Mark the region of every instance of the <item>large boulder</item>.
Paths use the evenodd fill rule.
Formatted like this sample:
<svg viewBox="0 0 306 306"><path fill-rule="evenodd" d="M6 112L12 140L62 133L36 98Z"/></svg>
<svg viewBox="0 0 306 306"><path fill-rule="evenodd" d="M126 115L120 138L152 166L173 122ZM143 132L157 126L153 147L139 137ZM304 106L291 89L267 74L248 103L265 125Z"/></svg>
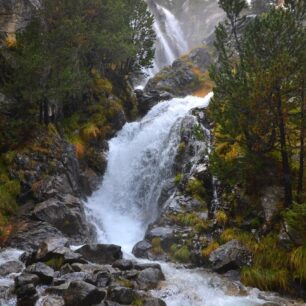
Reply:
<svg viewBox="0 0 306 306"><path fill-rule="evenodd" d="M136 292L130 288L122 287L114 287L116 288L112 288L110 293L109 296L110 300L111 300L124 305L128 305L132 304L137 296Z"/></svg>
<svg viewBox="0 0 306 306"><path fill-rule="evenodd" d="M101 264L113 264L116 260L121 259L123 255L120 246L114 245L94 244L90 244L92 245L85 245L76 251L76 252L80 254L87 260L94 263Z"/></svg>
<svg viewBox="0 0 306 306"><path fill-rule="evenodd" d="M46 284L50 284L53 280L54 276L54 270L46 264L39 262L35 264L33 264L31 265L26 268L26 272L28 273L37 275L40 279L42 283Z"/></svg>
<svg viewBox="0 0 306 306"><path fill-rule="evenodd" d="M148 241L152 241L155 238L159 239L160 241L161 246L165 249L169 248L174 242L174 229L170 227L157 227L152 229L151 229L146 233L145 237Z"/></svg>
<svg viewBox="0 0 306 306"><path fill-rule="evenodd" d="M242 243L236 240L231 240L217 249L210 254L209 261L214 271L222 273L232 270L238 269L242 267L250 264L251 260L251 256L249 251L242 244Z"/></svg>
<svg viewBox="0 0 306 306"><path fill-rule="evenodd" d="M137 257L140 258L144 258L148 259L148 251L152 248L152 244L145 240L143 240L139 242L133 247L132 253Z"/></svg>
<svg viewBox="0 0 306 306"><path fill-rule="evenodd" d="M39 245L36 255L36 258L39 260L44 258L49 257L49 254L52 254L53 251L61 247L67 247L69 246L68 239L64 237L57 237L53 238L48 238Z"/></svg>
<svg viewBox="0 0 306 306"><path fill-rule="evenodd" d="M24 268L24 264L22 262L15 260L11 261L9 261L4 263L0 265L0 276L3 276L1 277L8 275L12 273L18 273L22 272Z"/></svg>
<svg viewBox="0 0 306 306"><path fill-rule="evenodd" d="M69 285L67 289L63 294L64 301L66 306L89 306L99 304L104 298L106 294L105 291L100 290L96 287L83 281L72 281Z"/></svg>
<svg viewBox="0 0 306 306"><path fill-rule="evenodd" d="M28 219L26 220L22 220L16 224L16 230L12 233L7 242L11 247L15 247L28 252L28 253L32 253L36 251L43 242L47 239L62 239L63 235L60 231L48 223L47 222L35 221Z"/></svg>
<svg viewBox="0 0 306 306"><path fill-rule="evenodd" d="M59 230L68 237L72 243L81 243L87 240L90 235L90 230L87 223L85 214L82 202L77 198L71 195L66 195L61 198L52 198L45 201L36 205L33 212L33 216L34 216L41 221L45 221L52 225Z"/></svg>
<svg viewBox="0 0 306 306"><path fill-rule="evenodd" d="M140 289L144 290L145 289L155 289L159 283L161 281L166 279L160 269L151 268L147 268L140 272L137 279L137 283L139 284Z"/></svg>

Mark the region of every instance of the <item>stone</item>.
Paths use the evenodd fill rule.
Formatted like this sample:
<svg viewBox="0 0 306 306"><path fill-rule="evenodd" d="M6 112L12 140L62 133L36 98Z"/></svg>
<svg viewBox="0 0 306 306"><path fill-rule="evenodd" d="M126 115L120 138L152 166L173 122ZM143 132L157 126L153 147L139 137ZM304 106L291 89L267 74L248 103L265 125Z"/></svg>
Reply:
<svg viewBox="0 0 306 306"><path fill-rule="evenodd" d="M16 247L25 251L31 254L36 251L39 247L41 243L50 238L62 239L63 235L60 231L46 222L35 221L29 220L19 222L16 226L17 230L12 234L8 240L7 244L12 247Z"/></svg>
<svg viewBox="0 0 306 306"><path fill-rule="evenodd" d="M121 304L128 305L132 304L135 299L137 296L136 292L133 290L129 288L123 287L114 287L116 288L112 288L110 293L109 297L111 300Z"/></svg>
<svg viewBox="0 0 306 306"><path fill-rule="evenodd" d="M28 273L34 274L38 276L42 282L46 284L50 284L52 281L54 277L54 271L52 268L41 262L38 262L38 263L28 266L25 271Z"/></svg>
<svg viewBox="0 0 306 306"><path fill-rule="evenodd" d="M120 259L116 261L115 261L112 266L115 268L117 268L123 271L129 270L133 269L134 264L133 261L124 259Z"/></svg>
<svg viewBox="0 0 306 306"><path fill-rule="evenodd" d="M95 285L100 288L104 288L110 285L112 279L110 273L106 271L98 271L94 276L93 280Z"/></svg>
<svg viewBox="0 0 306 306"><path fill-rule="evenodd" d="M149 268L162 270L160 264L154 263L135 263L134 266L135 269L140 270L144 270Z"/></svg>
<svg viewBox="0 0 306 306"><path fill-rule="evenodd" d="M61 247L68 247L69 245L68 239L64 237L50 237L52 238L48 238L39 245L36 255L36 259L39 260L44 259L42 258L48 259L48 257L52 257L53 256L52 253L55 249L57 249Z"/></svg>
<svg viewBox="0 0 306 306"><path fill-rule="evenodd" d="M22 272L24 268L24 264L22 262L14 260L15 261L9 261L0 265L0 276L3 276L1 277L8 275L12 273L18 273Z"/></svg>
<svg viewBox="0 0 306 306"><path fill-rule="evenodd" d="M36 205L32 214L41 221L47 222L59 230L65 235L70 238L71 243L81 243L87 239L90 235L90 230L87 223L84 209L83 204L79 199L69 194L59 198L52 198L45 201Z"/></svg>
<svg viewBox="0 0 306 306"><path fill-rule="evenodd" d="M250 264L251 260L251 256L249 251L237 240L231 240L214 251L210 254L209 261L210 262L213 270L217 272L224 273L230 270L234 270Z"/></svg>
<svg viewBox="0 0 306 306"><path fill-rule="evenodd" d="M98 304L103 300L106 295L106 292L98 289L96 286L89 284L83 281L72 281L69 285L66 291L64 292L63 297L65 302L65 306L91 306L97 304Z"/></svg>
<svg viewBox="0 0 306 306"><path fill-rule="evenodd" d="M36 302L38 299L38 293L34 285L30 283L31 284L25 284L22 286L16 287L15 294L16 292L17 300L17 306L35 306Z"/></svg>
<svg viewBox="0 0 306 306"><path fill-rule="evenodd" d="M41 298L39 301L39 305L42 306L65 306L65 303L63 298L59 296L48 296Z"/></svg>
<svg viewBox="0 0 306 306"><path fill-rule="evenodd" d="M167 227L157 227L152 229L147 232L145 238L150 241L155 238L159 238L161 243L161 245L164 249L168 249L174 242L174 232L173 228Z"/></svg>
<svg viewBox="0 0 306 306"><path fill-rule="evenodd" d="M137 257L140 258L144 258L148 259L148 252L152 247L151 243L145 240L143 240L139 242L133 247L132 253Z"/></svg>
<svg viewBox="0 0 306 306"><path fill-rule="evenodd" d="M24 272L23 273L15 278L15 286L17 287L21 287L27 284L33 284L35 287L39 282L40 280L38 276L37 275Z"/></svg>
<svg viewBox="0 0 306 306"><path fill-rule="evenodd" d="M158 285L160 281L165 280L165 278L163 274L160 269L148 268L146 269L141 271L138 276L137 281L137 282L139 285L140 289L144 290L151 289L155 289Z"/></svg>
<svg viewBox="0 0 306 306"><path fill-rule="evenodd" d="M96 244L92 244L90 245L86 245L75 251L80 254L87 260L94 263L101 264L113 264L116 260L121 259L123 255L120 246L112 245Z"/></svg>
<svg viewBox="0 0 306 306"><path fill-rule="evenodd" d="M156 298L147 298L149 299L145 299L143 306L166 306L166 304L163 300Z"/></svg>

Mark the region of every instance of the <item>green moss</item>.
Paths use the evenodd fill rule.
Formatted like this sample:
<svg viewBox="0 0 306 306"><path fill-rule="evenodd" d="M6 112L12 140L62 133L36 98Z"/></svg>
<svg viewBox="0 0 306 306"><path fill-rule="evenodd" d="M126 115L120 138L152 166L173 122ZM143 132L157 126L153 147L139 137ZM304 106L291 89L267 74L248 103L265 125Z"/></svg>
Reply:
<svg viewBox="0 0 306 306"><path fill-rule="evenodd" d="M121 286L128 288L132 288L134 287L132 282L124 278L121 277L116 280Z"/></svg>
<svg viewBox="0 0 306 306"><path fill-rule="evenodd" d="M63 266L64 262L64 257L62 256L56 256L45 262L45 264L51 267L55 270L58 271Z"/></svg>
<svg viewBox="0 0 306 306"><path fill-rule="evenodd" d="M175 184L179 184L182 180L183 176L181 173L177 173L179 174L176 174L174 181L175 181Z"/></svg>
<svg viewBox="0 0 306 306"><path fill-rule="evenodd" d="M193 198L200 200L201 200L205 197L206 193L206 192L205 188L203 184L200 180L194 178L190 180L189 180L186 187L186 191L193 196Z"/></svg>
<svg viewBox="0 0 306 306"><path fill-rule="evenodd" d="M195 136L197 140L201 141L205 140L205 136L204 131L200 124L198 124L194 126L192 130L193 131L193 135Z"/></svg>
<svg viewBox="0 0 306 306"><path fill-rule="evenodd" d="M155 237L154 239L153 237L151 244L152 242L152 247L151 251L155 254L158 255L163 253L163 250L161 246L161 239L157 237Z"/></svg>
<svg viewBox="0 0 306 306"><path fill-rule="evenodd" d="M131 305L132 306L143 306L144 305L144 301L139 297L135 297Z"/></svg>
<svg viewBox="0 0 306 306"><path fill-rule="evenodd" d="M183 247L176 249L171 250L174 251L173 257L178 261L183 263L187 263L190 262L190 252L187 246L181 246Z"/></svg>

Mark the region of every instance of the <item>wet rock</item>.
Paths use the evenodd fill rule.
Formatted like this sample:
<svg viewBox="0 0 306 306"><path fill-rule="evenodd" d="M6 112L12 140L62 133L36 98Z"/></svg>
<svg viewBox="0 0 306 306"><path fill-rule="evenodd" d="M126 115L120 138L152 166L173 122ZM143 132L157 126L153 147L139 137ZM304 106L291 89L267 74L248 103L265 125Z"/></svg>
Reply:
<svg viewBox="0 0 306 306"><path fill-rule="evenodd" d="M17 224L17 230L12 234L8 240L7 244L13 247L17 247L28 252L28 253L32 253L36 251L42 242L49 238L63 239L63 235L60 231L46 222L43 222L28 220L22 221Z"/></svg>
<svg viewBox="0 0 306 306"><path fill-rule="evenodd" d="M132 252L136 257L140 258L144 258L148 259L148 251L152 248L152 244L145 240L138 242L134 247L132 251Z"/></svg>
<svg viewBox="0 0 306 306"><path fill-rule="evenodd" d="M120 259L120 260L115 261L112 266L115 268L117 268L123 271L131 270L132 269L134 265L133 261L124 259Z"/></svg>
<svg viewBox="0 0 306 306"><path fill-rule="evenodd" d="M64 283L68 281L83 281L94 284L92 283L94 283L93 277L94 279L93 275L85 272L71 272L73 273L68 273L64 275L63 275L58 279L54 280L54 283Z"/></svg>
<svg viewBox="0 0 306 306"><path fill-rule="evenodd" d="M110 273L106 271L98 271L94 276L93 281L95 285L99 288L104 288L110 285L111 283L112 278Z"/></svg>
<svg viewBox="0 0 306 306"><path fill-rule="evenodd" d="M76 251L76 252L80 254L87 260L95 263L102 264L113 264L116 260L121 259L122 259L122 254L121 247L119 246L113 245L94 244L90 245L85 245Z"/></svg>
<svg viewBox="0 0 306 306"><path fill-rule="evenodd" d="M169 248L173 243L174 241L174 232L173 228L163 227L157 227L148 231L145 236L147 240L152 241L152 239L157 238L161 239L160 240L161 246L165 249Z"/></svg>
<svg viewBox="0 0 306 306"><path fill-rule="evenodd" d="M138 270L144 270L149 268L162 270L160 264L154 263L135 263L134 268Z"/></svg>
<svg viewBox="0 0 306 306"><path fill-rule="evenodd" d="M150 299L145 299L144 304L143 306L166 306L166 304L163 300L156 298L148 298Z"/></svg>
<svg viewBox="0 0 306 306"><path fill-rule="evenodd" d="M15 291L17 298L17 306L35 306L36 302L38 299L38 293L33 284L29 283L31 284L25 284L22 286L18 286Z"/></svg>
<svg viewBox="0 0 306 306"><path fill-rule="evenodd" d="M22 262L18 261L9 261L5 263L0 265L0 276L4 276L8 275L12 273L18 273L22 272L24 268L24 264Z"/></svg>
<svg viewBox="0 0 306 306"><path fill-rule="evenodd" d="M75 272L70 264L64 264L60 269L60 275L64 275L66 274Z"/></svg>
<svg viewBox="0 0 306 306"><path fill-rule="evenodd" d="M147 268L139 273L137 280L137 282L142 290L149 289L155 289L160 281L165 280L165 278L163 274L160 269Z"/></svg>
<svg viewBox="0 0 306 306"><path fill-rule="evenodd" d="M64 306L65 304L64 299L62 297L56 296L48 296L41 298L39 301L39 305L42 306Z"/></svg>
<svg viewBox="0 0 306 306"><path fill-rule="evenodd" d="M235 240L231 240L217 249L210 255L209 260L211 264L214 271L222 273L232 270L238 269L246 265L250 264L251 256L249 252L239 241Z"/></svg>
<svg viewBox="0 0 306 306"><path fill-rule="evenodd" d="M132 304L135 299L137 296L136 292L133 290L129 288L123 287L114 287L116 288L112 288L110 293L109 296L109 297L111 300L121 304L128 305Z"/></svg>
<svg viewBox="0 0 306 306"><path fill-rule="evenodd" d="M26 268L26 272L29 273L37 275L43 283L48 284L50 284L52 281L54 277L54 270L50 267L43 263L39 262L35 264L33 264L31 265Z"/></svg>
<svg viewBox="0 0 306 306"><path fill-rule="evenodd" d="M65 303L66 306L89 306L93 305L98 304L103 300L106 295L105 291L101 290L100 290L96 287L92 285L82 281L72 281L69 285L67 290L64 292L63 296Z"/></svg>
<svg viewBox="0 0 306 306"><path fill-rule="evenodd" d="M90 230L87 223L85 214L82 202L77 198L71 195L66 195L61 198L53 198L39 204L37 204L32 214L41 221L47 222L59 230L68 237L69 237L72 243L81 243L87 240L90 235Z"/></svg>
<svg viewBox="0 0 306 306"><path fill-rule="evenodd" d="M65 283L59 285L53 286L49 286L51 287L46 288L45 293L53 295L63 296L66 291L68 288L70 284L69 282L65 282Z"/></svg>
<svg viewBox="0 0 306 306"><path fill-rule="evenodd" d="M42 258L48 259L48 257L52 257L53 256L52 253L55 249L57 249L61 247L67 247L69 246L68 239L64 237L57 237L55 238L49 238L44 241L39 245L36 255L36 259L39 260L44 259Z"/></svg>
<svg viewBox="0 0 306 306"><path fill-rule="evenodd" d="M197 49L193 49L188 55L189 59L191 60L193 64L203 72L207 71L213 62L213 59L211 53L206 49L208 48L195 48Z"/></svg>
<svg viewBox="0 0 306 306"><path fill-rule="evenodd" d="M27 284L33 284L35 286L39 283L40 279L37 275L24 272L23 273L15 278L15 286L17 287L21 287Z"/></svg>

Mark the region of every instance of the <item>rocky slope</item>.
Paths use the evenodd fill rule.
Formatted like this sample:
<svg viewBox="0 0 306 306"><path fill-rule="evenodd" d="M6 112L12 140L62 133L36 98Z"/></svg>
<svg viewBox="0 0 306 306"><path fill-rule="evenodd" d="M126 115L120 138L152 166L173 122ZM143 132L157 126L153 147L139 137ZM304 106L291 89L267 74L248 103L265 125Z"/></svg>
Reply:
<svg viewBox="0 0 306 306"><path fill-rule="evenodd" d="M0 0L0 33L4 33L10 35L24 28L31 19L33 12L36 7L40 5L40 0Z"/></svg>

